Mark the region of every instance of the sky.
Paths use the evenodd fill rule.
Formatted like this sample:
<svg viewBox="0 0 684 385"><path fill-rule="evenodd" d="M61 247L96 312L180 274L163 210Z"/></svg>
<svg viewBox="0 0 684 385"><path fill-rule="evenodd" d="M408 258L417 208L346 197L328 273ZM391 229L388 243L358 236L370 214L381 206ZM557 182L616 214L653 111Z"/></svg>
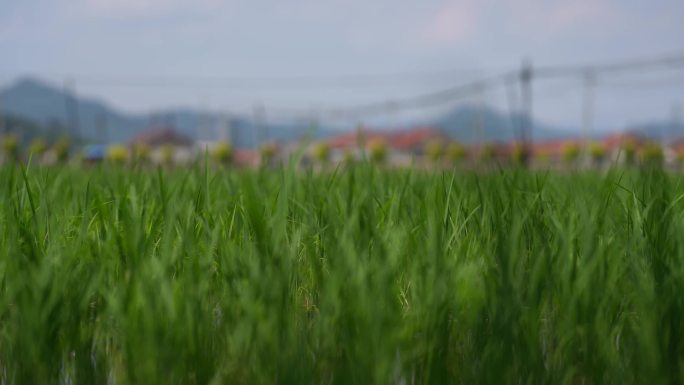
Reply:
<svg viewBox="0 0 684 385"><path fill-rule="evenodd" d="M245 113L262 104L272 116L284 111L315 110L405 98L518 68L526 57L536 66L601 63L684 52L684 3L680 0L412 0L10 0L0 0L0 84L6 85L28 74L60 84L70 77L78 94L101 99L124 111L139 112L179 106ZM678 68L649 73L597 79L592 124L601 130L646 121L668 119L674 106L684 101L684 68ZM534 85L534 114L540 120L568 127L581 126L584 91L581 79L535 81ZM389 124L409 116L426 116L460 104L484 104L504 110L512 108L506 89L490 90L425 111L389 112L383 117Z"/></svg>

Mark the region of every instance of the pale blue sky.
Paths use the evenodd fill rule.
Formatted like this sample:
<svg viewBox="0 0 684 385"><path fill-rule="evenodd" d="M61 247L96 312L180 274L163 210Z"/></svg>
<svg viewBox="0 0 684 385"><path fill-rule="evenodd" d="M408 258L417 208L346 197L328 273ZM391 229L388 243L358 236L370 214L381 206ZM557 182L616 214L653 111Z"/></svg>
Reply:
<svg viewBox="0 0 684 385"><path fill-rule="evenodd" d="M77 92L98 97L125 111L139 111L179 105L246 111L258 100L269 106L306 107L338 106L412 95L520 66L523 57L531 57L536 65L598 62L684 51L684 3L680 0L576 0L572 1L514 0L413 1L391 0L280 0L0 0L0 78L4 84L22 75L32 74L60 83L67 73L76 78ZM638 78L605 79L606 86L597 90L596 125L603 127L667 117L675 101L684 101L684 73L683 69ZM535 90L536 115L549 122L579 126L582 93L579 81L536 84ZM230 87L206 78L274 78L343 76L357 74L380 75L381 81L324 88L311 86L300 89L287 86L272 88L254 85ZM450 75L410 76L395 82L382 78L388 74L443 71L457 70ZM482 96L486 103L506 109L504 91ZM159 87L155 82L171 78L171 86ZM629 84L647 84L648 88L636 88Z"/></svg>

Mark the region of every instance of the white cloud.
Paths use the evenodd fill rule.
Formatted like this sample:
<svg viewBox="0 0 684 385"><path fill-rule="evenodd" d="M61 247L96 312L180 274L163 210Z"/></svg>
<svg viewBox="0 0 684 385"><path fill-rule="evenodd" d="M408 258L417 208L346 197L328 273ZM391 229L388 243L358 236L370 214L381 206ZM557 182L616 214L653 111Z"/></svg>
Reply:
<svg viewBox="0 0 684 385"><path fill-rule="evenodd" d="M619 4L614 0L446 0L426 20L420 33L420 40L422 44L442 46L468 41L476 44L484 39L496 42L496 35L515 34L535 41L555 39L570 35L579 36L588 33L596 33L598 27L604 33L611 31L622 31L627 23L628 6Z"/></svg>
<svg viewBox="0 0 684 385"><path fill-rule="evenodd" d="M29 24L23 21L21 15L11 14L13 15L6 15L0 22L0 42L10 42L22 37L24 35L31 30L25 27Z"/></svg>
<svg viewBox="0 0 684 385"><path fill-rule="evenodd" d="M220 0L83 0L86 7L89 11L104 15L129 16L146 16L182 10L215 10L225 3Z"/></svg>
<svg viewBox="0 0 684 385"><path fill-rule="evenodd" d="M575 0L571 1L559 0L546 1L542 0L516 0L510 4L511 19L516 25L517 29L537 33L543 35L547 38L552 38L568 32L574 33L583 31L590 27L599 26L603 28L610 28L619 22L622 10L610 0Z"/></svg>
<svg viewBox="0 0 684 385"><path fill-rule="evenodd" d="M468 38L472 33L476 22L475 7L473 3L466 1L461 1L454 3L449 3L439 9L430 19L422 32L422 38L429 43L446 44L455 43Z"/></svg>

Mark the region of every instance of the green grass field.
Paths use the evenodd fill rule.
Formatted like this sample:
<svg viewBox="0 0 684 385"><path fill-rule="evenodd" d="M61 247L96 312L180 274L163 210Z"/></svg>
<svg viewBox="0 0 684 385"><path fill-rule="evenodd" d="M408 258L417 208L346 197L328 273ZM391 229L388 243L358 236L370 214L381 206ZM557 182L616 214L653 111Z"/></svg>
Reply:
<svg viewBox="0 0 684 385"><path fill-rule="evenodd" d="M534 173L512 170L483 173L454 172L386 171L363 165L322 174L282 170L236 171L197 168L161 171L149 169L3 167L0 174L0 384L634 384L675 384L684 382L684 179L658 170L616 170L604 176L596 173Z"/></svg>

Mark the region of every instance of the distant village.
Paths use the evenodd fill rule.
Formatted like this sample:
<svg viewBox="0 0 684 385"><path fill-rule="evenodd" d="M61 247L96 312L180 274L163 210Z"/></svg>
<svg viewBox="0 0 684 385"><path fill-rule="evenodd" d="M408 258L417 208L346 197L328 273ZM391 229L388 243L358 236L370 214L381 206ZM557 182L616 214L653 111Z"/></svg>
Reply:
<svg viewBox="0 0 684 385"><path fill-rule="evenodd" d="M39 138L29 143L20 143L16 136L7 133L2 139L2 152L0 158L4 162L19 160L52 164L67 162L91 165L102 163L184 166L207 157L214 163L239 168L272 167L296 161L300 167L321 167L367 160L389 167L447 168L455 166L475 168L491 165L514 165L523 163L534 168L600 168L615 165L634 165L648 162L678 168L684 165L684 140L664 144L634 133L620 133L608 135L598 140L566 139L560 140L534 141L525 145L519 142L465 144L451 139L435 127L420 127L396 131L361 128L322 140L302 140L284 143L271 142L263 143L257 148L234 148L229 141L196 141L170 126L162 126L144 130L125 144L76 146L64 138L51 143Z"/></svg>

